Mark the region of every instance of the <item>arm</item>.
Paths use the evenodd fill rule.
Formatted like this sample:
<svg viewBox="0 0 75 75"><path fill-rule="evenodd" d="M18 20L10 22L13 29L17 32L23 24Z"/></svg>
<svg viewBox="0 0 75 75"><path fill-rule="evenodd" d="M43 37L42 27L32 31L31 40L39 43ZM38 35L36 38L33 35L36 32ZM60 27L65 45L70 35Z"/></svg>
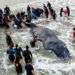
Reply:
<svg viewBox="0 0 75 75"><path fill-rule="evenodd" d="M33 71L32 69L32 74L35 75L34 69Z"/></svg>

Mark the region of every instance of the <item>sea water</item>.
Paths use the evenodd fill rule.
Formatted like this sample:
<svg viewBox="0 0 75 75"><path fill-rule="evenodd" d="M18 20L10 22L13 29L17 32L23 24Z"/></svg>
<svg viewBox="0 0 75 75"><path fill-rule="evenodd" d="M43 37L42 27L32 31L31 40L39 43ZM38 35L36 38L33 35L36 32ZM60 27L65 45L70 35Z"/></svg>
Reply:
<svg viewBox="0 0 75 75"><path fill-rule="evenodd" d="M64 41L71 54L72 58L70 61L62 61L61 59L57 58L55 54L49 51L44 50L44 47L43 49L42 45L38 48L39 47L33 48L30 47L31 52L32 51L34 59L33 60L33 65L37 74L38 75L75 75L75 43L72 43L72 37L70 36L72 28L73 28L75 24L74 20L75 22L75 14L74 16L75 10L74 12L75 5L74 0L55 0L55 3L54 0L50 0L51 4L53 4L52 6L56 9L58 9L57 12L59 16L59 8L62 6L66 6L68 4L70 7L72 11L71 12L71 16L69 20L67 19L63 19L63 20L62 22L60 17L57 18L57 21L51 21L47 23L47 21L44 25L40 24L38 25L41 26L46 27L56 32L59 39L63 41L63 43ZM6 53L7 47L5 39L5 35L4 32L6 32L2 29L0 29L0 75L16 75L16 73L14 65L9 62L8 57ZM27 28L23 30L19 30L13 33L11 33L11 36L14 42L14 43L18 43L20 47L21 46L23 49L24 51L26 44L30 45L30 43L28 43L32 40L32 36L29 31L31 30ZM18 12L16 11L24 10L26 9L26 5L25 4L29 3L27 2L31 3L31 1L31 0L16 0L18 1L13 0L9 1L11 0L0 0L0 4L1 8L4 8L5 5L9 5L9 6L13 12ZM42 2L47 2L43 0L36 0L36 3L37 1L39 5L39 2L44 3ZM25 72L22 74L24 75L27 73ZM34 0L32 0L33 4L34 2ZM43 22L43 19L40 20ZM55 6L57 7L54 7ZM39 42L38 43L39 45Z"/></svg>

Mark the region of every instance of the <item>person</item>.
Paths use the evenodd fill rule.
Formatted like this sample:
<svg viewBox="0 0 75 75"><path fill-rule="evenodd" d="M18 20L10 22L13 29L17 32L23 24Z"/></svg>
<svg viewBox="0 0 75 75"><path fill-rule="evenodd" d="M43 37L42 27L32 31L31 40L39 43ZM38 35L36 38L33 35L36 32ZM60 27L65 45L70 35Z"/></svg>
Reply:
<svg viewBox="0 0 75 75"><path fill-rule="evenodd" d="M1 8L0 11L0 27L3 27L3 12Z"/></svg>
<svg viewBox="0 0 75 75"><path fill-rule="evenodd" d="M17 75L21 75L23 72L22 66L19 58L17 57L15 60L15 67L17 74Z"/></svg>
<svg viewBox="0 0 75 75"><path fill-rule="evenodd" d="M6 42L8 46L14 45L14 44L10 35L6 33Z"/></svg>
<svg viewBox="0 0 75 75"><path fill-rule="evenodd" d="M26 75L35 75L34 69L30 61L28 61L25 67L26 73Z"/></svg>
<svg viewBox="0 0 75 75"><path fill-rule="evenodd" d="M60 11L60 17L62 17L63 8L61 8Z"/></svg>
<svg viewBox="0 0 75 75"><path fill-rule="evenodd" d="M4 12L8 17L10 14L10 9L6 4L6 7L4 8Z"/></svg>
<svg viewBox="0 0 75 75"><path fill-rule="evenodd" d="M56 12L55 11L52 7L48 10L50 10L50 13L53 19L55 20L56 18Z"/></svg>
<svg viewBox="0 0 75 75"><path fill-rule="evenodd" d="M40 8L36 8L37 15L36 13L37 17L41 17L42 16L44 11L42 11L44 10Z"/></svg>
<svg viewBox="0 0 75 75"><path fill-rule="evenodd" d="M15 15L13 14L12 14L9 16L10 22L14 20L15 19Z"/></svg>
<svg viewBox="0 0 75 75"><path fill-rule="evenodd" d="M43 6L43 7L46 18L48 18L48 10L46 6L45 5L44 3Z"/></svg>
<svg viewBox="0 0 75 75"><path fill-rule="evenodd" d="M73 38L75 38L75 28L73 28Z"/></svg>
<svg viewBox="0 0 75 75"><path fill-rule="evenodd" d="M26 12L22 11L21 14L22 19L26 18L25 17L25 13Z"/></svg>
<svg viewBox="0 0 75 75"><path fill-rule="evenodd" d="M31 23L31 21L27 15L25 15L25 18L27 23Z"/></svg>
<svg viewBox="0 0 75 75"><path fill-rule="evenodd" d="M68 17L70 16L70 10L68 6L65 6L67 7L63 9L64 15Z"/></svg>
<svg viewBox="0 0 75 75"><path fill-rule="evenodd" d="M11 63L13 63L15 59L15 52L16 52L14 48L13 49L13 44L12 46L11 44L7 50L8 57Z"/></svg>
<svg viewBox="0 0 75 75"><path fill-rule="evenodd" d="M10 22L9 18L5 13L3 17L5 18L3 18L3 22L4 28L5 26L8 30L9 26L9 22Z"/></svg>
<svg viewBox="0 0 75 75"><path fill-rule="evenodd" d="M30 50L29 51L29 46L27 44L26 48L27 49L23 51L23 54L25 61L26 64L28 61L32 62L32 54Z"/></svg>
<svg viewBox="0 0 75 75"><path fill-rule="evenodd" d="M70 16L70 10L68 6L66 6L68 16Z"/></svg>
<svg viewBox="0 0 75 75"><path fill-rule="evenodd" d="M21 14L19 13L17 13L16 18L14 20L15 24L16 24L18 29L22 28L21 23L22 25L22 21Z"/></svg>
<svg viewBox="0 0 75 75"><path fill-rule="evenodd" d="M53 19L56 20L56 13L54 9L53 12Z"/></svg>
<svg viewBox="0 0 75 75"><path fill-rule="evenodd" d="M37 45L35 44L37 41L37 36L34 36L33 40L30 42L31 47L35 47Z"/></svg>
<svg viewBox="0 0 75 75"><path fill-rule="evenodd" d="M33 40L30 42L31 47L35 47L35 42L37 41Z"/></svg>
<svg viewBox="0 0 75 75"><path fill-rule="evenodd" d="M31 15L31 9L29 5L27 7L27 15L31 23L31 18L32 20Z"/></svg>
<svg viewBox="0 0 75 75"><path fill-rule="evenodd" d="M50 10L51 6L51 5L49 1L47 2L47 6Z"/></svg>
<svg viewBox="0 0 75 75"><path fill-rule="evenodd" d="M22 59L22 53L21 55L22 51L22 48L17 45L19 44L16 44L15 51L16 49L16 53L15 57L21 59Z"/></svg>

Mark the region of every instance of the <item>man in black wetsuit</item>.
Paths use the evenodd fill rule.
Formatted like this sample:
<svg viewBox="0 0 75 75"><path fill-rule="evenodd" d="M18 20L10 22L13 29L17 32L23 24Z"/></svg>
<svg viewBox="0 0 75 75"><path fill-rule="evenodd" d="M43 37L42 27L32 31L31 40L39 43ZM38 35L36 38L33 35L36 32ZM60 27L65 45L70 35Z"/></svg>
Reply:
<svg viewBox="0 0 75 75"><path fill-rule="evenodd" d="M29 60L25 67L26 73L26 75L35 75L34 69L31 63L30 62Z"/></svg>
<svg viewBox="0 0 75 75"><path fill-rule="evenodd" d="M28 61L32 62L32 55L31 51L30 51L28 46L26 46L26 50L22 52L24 53L23 54L25 61L26 64Z"/></svg>

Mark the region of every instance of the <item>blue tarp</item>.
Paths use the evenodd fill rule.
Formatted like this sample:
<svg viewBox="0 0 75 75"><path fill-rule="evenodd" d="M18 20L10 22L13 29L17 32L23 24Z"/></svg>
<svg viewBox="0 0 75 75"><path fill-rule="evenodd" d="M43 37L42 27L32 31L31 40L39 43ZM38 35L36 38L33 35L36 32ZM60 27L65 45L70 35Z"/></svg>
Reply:
<svg viewBox="0 0 75 75"><path fill-rule="evenodd" d="M37 19L35 18L40 17L40 14L38 10L37 9L33 9L35 10L32 10L32 19Z"/></svg>

